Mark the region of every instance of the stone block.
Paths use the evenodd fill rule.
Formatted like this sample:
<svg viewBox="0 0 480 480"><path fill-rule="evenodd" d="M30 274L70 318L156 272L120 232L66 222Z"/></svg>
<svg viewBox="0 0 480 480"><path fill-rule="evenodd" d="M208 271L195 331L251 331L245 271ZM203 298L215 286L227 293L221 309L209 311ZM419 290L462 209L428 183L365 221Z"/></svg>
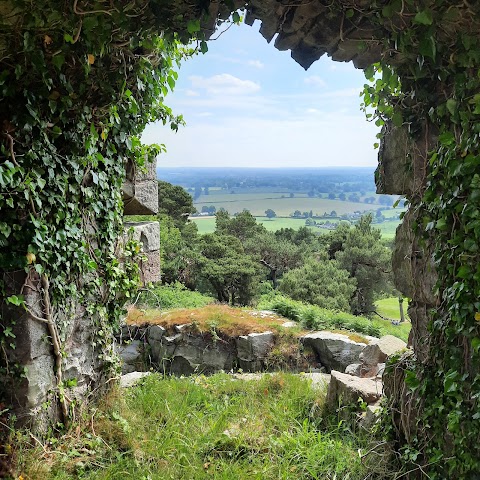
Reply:
<svg viewBox="0 0 480 480"><path fill-rule="evenodd" d="M365 347L359 357L362 364L366 366L375 366L380 363L385 363L386 359L390 356L405 349L407 345L405 342L398 338L391 335L387 335L382 337L376 342L371 343Z"/></svg>
<svg viewBox="0 0 480 480"><path fill-rule="evenodd" d="M332 371L327 395L326 404L331 408L336 408L340 403L343 405L357 405L359 397L369 404L375 403L382 396L383 390L383 385L381 380L373 378L360 378L336 371Z"/></svg>
<svg viewBox="0 0 480 480"><path fill-rule="evenodd" d="M327 331L321 331L310 334L308 334L301 338L301 342L306 346L310 346L314 350L318 357L320 362L328 371L333 370L339 370L344 371L348 365L358 362L360 354L366 346L366 343L362 343L352 340L345 334L334 333Z"/></svg>
<svg viewBox="0 0 480 480"><path fill-rule="evenodd" d="M124 228L128 235L131 230L132 239L142 243L142 252L146 253L160 250L160 224L156 221L151 221L149 222L124 222Z"/></svg>
<svg viewBox="0 0 480 480"><path fill-rule="evenodd" d="M156 163L151 163L146 166L146 171L143 172L138 168L133 165L133 162L128 162L126 169L127 173L125 182L122 188L122 198L124 202L124 215L149 215L158 213L158 182L156 176Z"/></svg>
<svg viewBox="0 0 480 480"><path fill-rule="evenodd" d="M243 369L251 371L261 370L263 367L263 361L273 346L274 342L274 333L267 331L269 332L257 333L253 333L236 338L237 358L238 356L239 366Z"/></svg>

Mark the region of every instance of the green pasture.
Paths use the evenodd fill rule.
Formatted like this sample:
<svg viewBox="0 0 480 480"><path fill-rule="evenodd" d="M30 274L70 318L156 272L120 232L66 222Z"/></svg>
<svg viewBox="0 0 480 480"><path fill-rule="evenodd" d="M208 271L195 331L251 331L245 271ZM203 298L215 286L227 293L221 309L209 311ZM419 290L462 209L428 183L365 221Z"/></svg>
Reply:
<svg viewBox="0 0 480 480"><path fill-rule="evenodd" d="M201 196L193 205L201 212L202 206L215 206L217 210L223 208L233 215L247 209L255 216L264 216L266 209L273 209L278 216L288 216L296 210L303 212L312 210L314 215L320 216L327 212L335 211L339 215L347 213L352 213L356 211L376 211L377 206L363 203L359 203L337 200L331 200L324 198L301 196L297 195L291 199L287 194L283 199L280 194L234 194Z"/></svg>
<svg viewBox="0 0 480 480"><path fill-rule="evenodd" d="M379 300L375 302L375 306L379 314L384 317L389 319L396 320L400 320L400 314L398 297L391 297L385 299ZM405 316L408 320L407 310L408 306L408 300L404 298L403 307Z"/></svg>

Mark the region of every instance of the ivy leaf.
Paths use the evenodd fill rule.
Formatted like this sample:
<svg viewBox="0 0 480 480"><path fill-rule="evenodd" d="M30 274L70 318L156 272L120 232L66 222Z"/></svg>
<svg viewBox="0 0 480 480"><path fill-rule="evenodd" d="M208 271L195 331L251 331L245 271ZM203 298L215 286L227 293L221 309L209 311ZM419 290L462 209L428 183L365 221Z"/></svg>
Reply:
<svg viewBox="0 0 480 480"><path fill-rule="evenodd" d="M478 337L474 337L471 342L472 349L474 353L478 353L478 352L480 349L480 338Z"/></svg>
<svg viewBox="0 0 480 480"><path fill-rule="evenodd" d="M12 304L16 306L20 306L24 304L24 299L23 295L13 295L6 298L7 303L8 303Z"/></svg>
<svg viewBox="0 0 480 480"><path fill-rule="evenodd" d="M397 127L401 127L403 123L403 118L401 113L399 112L395 112L392 117L392 121L395 126Z"/></svg>
<svg viewBox="0 0 480 480"><path fill-rule="evenodd" d="M432 25L433 21L433 18L432 11L428 9L425 10L417 13L414 19L415 22L420 24L427 25Z"/></svg>
<svg viewBox="0 0 480 480"><path fill-rule="evenodd" d="M447 109L451 115L454 115L456 111L457 103L457 101L453 99L448 99L446 103Z"/></svg>

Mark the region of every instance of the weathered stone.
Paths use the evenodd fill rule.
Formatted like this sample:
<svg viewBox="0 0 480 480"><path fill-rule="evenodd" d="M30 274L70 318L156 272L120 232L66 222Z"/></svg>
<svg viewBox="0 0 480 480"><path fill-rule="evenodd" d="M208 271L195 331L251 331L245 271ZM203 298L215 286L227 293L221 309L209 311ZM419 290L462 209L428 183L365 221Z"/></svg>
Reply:
<svg viewBox="0 0 480 480"><path fill-rule="evenodd" d="M306 373L302 373L301 376L310 380L313 388L316 390L324 390L328 386L331 379L331 376L328 374L317 372L310 372Z"/></svg>
<svg viewBox="0 0 480 480"><path fill-rule="evenodd" d="M358 361L360 354L367 344L361 343L352 340L345 334L334 333L327 331L321 331L306 335L300 339L304 345L312 347L318 357L320 362L328 371L333 370L339 370L344 371L347 366Z"/></svg>
<svg viewBox="0 0 480 480"><path fill-rule="evenodd" d="M134 371L144 370L145 368L143 358L143 343L137 340L133 340L130 344L126 345L121 345L117 346L117 351L121 359L122 363L122 373L130 373Z"/></svg>
<svg viewBox="0 0 480 480"><path fill-rule="evenodd" d="M371 405L367 405L367 409L363 413L360 420L360 426L366 429L370 429L379 421L380 417L381 409L380 402L376 402L376 403Z"/></svg>
<svg viewBox="0 0 480 480"><path fill-rule="evenodd" d="M166 332L166 329L160 325L150 325L147 329L147 336L146 334L148 344L151 346L156 342L158 342L162 339Z"/></svg>
<svg viewBox="0 0 480 480"><path fill-rule="evenodd" d="M407 344L400 339L391 335L382 336L376 343L371 343L365 347L359 357L362 364L370 366L375 366L380 363L384 363L388 357L406 348Z"/></svg>
<svg viewBox="0 0 480 480"><path fill-rule="evenodd" d="M379 163L376 173L377 193L405 195L421 195L425 186L428 152L432 150L437 142L437 137L432 133L436 131L432 125L425 126L415 139L410 135L406 126L397 127L388 121L383 128L378 157Z"/></svg>
<svg viewBox="0 0 480 480"><path fill-rule="evenodd" d="M377 364L373 365L368 365L361 363L353 363L355 364L348 365L345 370L345 373L351 375L356 376L362 378L369 378L377 376L379 370L379 366Z"/></svg>
<svg viewBox="0 0 480 480"><path fill-rule="evenodd" d="M299 326L298 322L292 321L288 321L280 325L284 328L294 328Z"/></svg>
<svg viewBox="0 0 480 480"><path fill-rule="evenodd" d="M353 376L333 370L331 373L331 378L327 395L326 403L331 408L336 408L339 404L346 405L357 404L359 397L369 404L376 402L381 396L383 392L383 386L381 381L377 379L361 378Z"/></svg>
<svg viewBox="0 0 480 480"><path fill-rule="evenodd" d="M128 233L132 228L132 236L133 240L138 241L142 243L142 252L150 252L159 251L160 247L160 226L158 221L150 221L148 222L124 222L124 227Z"/></svg>
<svg viewBox="0 0 480 480"><path fill-rule="evenodd" d="M150 373L152 372L141 372L136 371L128 373L127 373L121 376L120 379L120 387L123 388L127 388L132 387L136 385L144 378L152 374Z"/></svg>
<svg viewBox="0 0 480 480"><path fill-rule="evenodd" d="M360 372L362 365L361 363L355 363L348 365L345 370L345 374L360 377Z"/></svg>
<svg viewBox="0 0 480 480"><path fill-rule="evenodd" d="M122 188L125 215L149 215L158 213L158 183L156 177L156 165L154 162L146 165L146 172L143 172L135 166L133 162L129 162L126 167L127 174L125 182Z"/></svg>
<svg viewBox="0 0 480 480"><path fill-rule="evenodd" d="M239 366L243 369L253 371L263 369L263 361L273 346L274 338L274 333L267 331L269 332L257 333L252 333L245 336L241 336L236 339L237 355L239 362Z"/></svg>

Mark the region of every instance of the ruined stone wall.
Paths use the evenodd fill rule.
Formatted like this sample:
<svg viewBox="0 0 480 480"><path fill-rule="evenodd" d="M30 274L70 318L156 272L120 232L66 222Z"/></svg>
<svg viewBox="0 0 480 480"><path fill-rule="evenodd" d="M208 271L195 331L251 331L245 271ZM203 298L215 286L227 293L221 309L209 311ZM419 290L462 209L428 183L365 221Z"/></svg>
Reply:
<svg viewBox="0 0 480 480"><path fill-rule="evenodd" d="M42 435L51 423L62 420L62 412L54 397L58 390L56 359L51 335L45 319L46 305L49 301L38 274L27 274L23 271L3 274L6 295L24 295L26 308L18 307L4 302L0 303L1 318L14 320L11 345L6 345L0 357L0 365L15 374L0 378L0 397L5 404L13 407L12 412L18 420L18 425L28 426ZM105 351L105 343L99 342L97 336L102 327L97 316L88 306L101 302L106 289L101 286L88 297L78 301L72 300L52 310L51 314L58 328L62 351L62 393L67 396L69 407L73 413L89 398L103 391L112 372L106 367L115 363L116 356L112 344ZM124 187L125 210L132 214L155 214L158 210L158 194L155 164L151 164L146 173L129 171ZM142 285L160 280L160 231L158 222L130 223L125 224L126 235L142 243L143 256L140 265L140 274ZM123 239L119 239L118 254L121 260ZM85 225L85 229L95 228L95 224ZM111 331L104 331L102 335L111 336ZM78 279L80 285L83 279Z"/></svg>

